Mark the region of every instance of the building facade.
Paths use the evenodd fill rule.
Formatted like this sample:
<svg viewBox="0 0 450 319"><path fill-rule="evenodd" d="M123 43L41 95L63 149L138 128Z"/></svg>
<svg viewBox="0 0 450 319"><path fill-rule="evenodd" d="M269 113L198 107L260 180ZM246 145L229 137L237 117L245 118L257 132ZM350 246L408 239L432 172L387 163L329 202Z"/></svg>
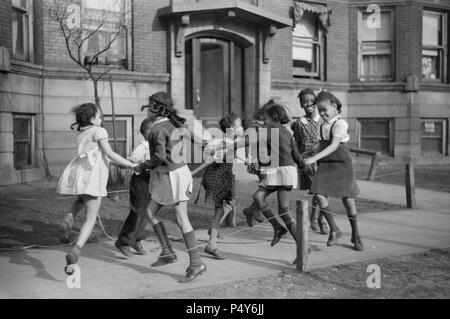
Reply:
<svg viewBox="0 0 450 319"><path fill-rule="evenodd" d="M312 1L278 0L107 0L0 0L0 184L14 184L43 178L46 168L53 175L58 175L75 153L75 132L69 129L74 119L70 111L75 105L93 100L93 85L86 71L74 63L68 55L63 35L51 12L58 1L70 5L70 23L82 24L106 9L112 18L123 13L125 32L106 52L90 60L111 38L112 29L105 26L84 42L78 51L83 61L94 64L94 73L110 72L97 84L107 130L111 130L114 105L117 146L120 153L127 154L140 139L139 125L146 115L139 110L151 94L161 90L168 90L174 98L177 108L190 124L199 118L207 126L214 125L222 115L232 111L248 119L266 100L273 99L288 106L293 118L302 114L297 97L298 91L307 87L328 89L338 97L344 105L343 112L350 125L351 145L363 148L378 150L398 161L413 159L421 163L448 163L448 123L450 116L450 92L448 51L450 0L322 0Z"/></svg>

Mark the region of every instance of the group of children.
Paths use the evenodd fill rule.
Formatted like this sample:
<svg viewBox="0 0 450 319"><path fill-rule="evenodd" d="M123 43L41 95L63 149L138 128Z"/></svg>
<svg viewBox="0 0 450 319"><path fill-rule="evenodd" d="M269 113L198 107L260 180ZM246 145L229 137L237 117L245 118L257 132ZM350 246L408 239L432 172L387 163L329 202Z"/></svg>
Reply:
<svg viewBox="0 0 450 319"><path fill-rule="evenodd" d="M77 263L83 247L92 231L100 208L102 197L106 196L106 185L108 178L108 165L110 161L122 168L134 169L130 184L130 212L114 245L125 255L131 256L131 247L139 254L146 254L141 242L146 224L151 223L162 249L157 261L151 265L155 267L176 262L177 257L168 238L163 222L158 219L157 213L164 206L172 206L189 255L190 264L186 271L185 283L191 281L208 269L200 257L196 237L187 213L187 203L192 194L193 181L191 173L185 162L172 158L172 150L177 142L170 139L174 130L183 126L186 120L178 115L170 96L162 91L150 96L148 105L143 106L141 110L147 110L147 119L142 122L140 132L145 138L127 159L113 152L108 142L108 133L101 126L101 110L89 102L73 109L77 121L71 127L77 126L79 133L77 138L78 154L65 169L58 183L57 192L77 196L68 213L59 226L61 240L67 243L74 218L82 209L86 207L86 218L74 246L66 256L66 273L71 265ZM251 126L257 131L256 158L247 158L248 171L259 176L259 186L253 196L253 202L251 206L242 210L250 227L254 221L263 222L266 218L273 227L274 233L271 246L275 246L288 231L296 241L296 223L289 213L290 192L298 187L313 194L313 210L311 216L311 229L329 235L327 246L336 245L342 234L330 212L328 197L342 198L352 229L352 241L356 250L361 251L363 247L357 225L355 198L359 192L354 175L351 159L344 145L349 140L347 123L340 115L342 104L332 93L324 91L316 95L312 89L305 89L299 95L300 103L305 112L305 116L291 123L284 106L271 100L257 111ZM236 151L238 139L245 139L241 119L232 113L219 120L224 136L220 143L223 147L211 153L212 162L205 170L201 184L206 189L205 201L214 207L214 213L209 224L209 240L203 251L217 259L226 259L217 248L220 224L233 207L235 195L233 191L233 165L229 160L227 150ZM278 214L284 224L279 222L266 200L269 195L277 192ZM262 145L267 146L268 157L261 158L258 148ZM245 147L247 151L252 147L246 140ZM264 128L267 134L258 134Z"/></svg>

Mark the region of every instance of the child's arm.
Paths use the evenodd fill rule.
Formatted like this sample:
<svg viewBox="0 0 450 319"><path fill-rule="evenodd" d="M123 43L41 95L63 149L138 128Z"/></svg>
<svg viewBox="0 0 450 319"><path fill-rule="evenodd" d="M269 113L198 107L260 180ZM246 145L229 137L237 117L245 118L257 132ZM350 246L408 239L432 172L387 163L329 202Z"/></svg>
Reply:
<svg viewBox="0 0 450 319"><path fill-rule="evenodd" d="M114 162L119 165L121 165L125 166L129 168L133 168L137 166L137 164L135 164L130 161L129 161L113 151L107 139L103 139L98 142L104 154Z"/></svg>
<svg viewBox="0 0 450 319"><path fill-rule="evenodd" d="M142 171L148 169L153 169L158 166L162 164L167 159L166 148L166 133L165 131L157 131L152 133L148 136L149 144L154 146L154 156L151 157L151 159L145 162L138 165L136 169L138 171Z"/></svg>
<svg viewBox="0 0 450 319"><path fill-rule="evenodd" d="M338 136L333 136L333 138L330 145L324 149L324 150L312 157L305 159L305 164L310 165L331 154L335 151L336 151L340 144L341 143L342 137Z"/></svg>

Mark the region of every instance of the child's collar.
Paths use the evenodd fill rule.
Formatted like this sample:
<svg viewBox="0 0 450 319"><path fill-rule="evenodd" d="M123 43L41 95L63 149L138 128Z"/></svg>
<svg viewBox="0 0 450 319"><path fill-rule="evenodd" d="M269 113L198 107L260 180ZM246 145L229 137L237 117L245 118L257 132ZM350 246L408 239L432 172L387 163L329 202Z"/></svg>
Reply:
<svg viewBox="0 0 450 319"><path fill-rule="evenodd" d="M167 121L169 121L169 119L164 117L165 118L161 118L159 119L154 121L151 125L151 127L153 127L157 124Z"/></svg>
<svg viewBox="0 0 450 319"><path fill-rule="evenodd" d="M321 117L316 111L315 117L314 115L313 120L315 122L319 122L319 121ZM304 116L300 118L300 121L304 124L308 124L308 118L307 120L306 116Z"/></svg>

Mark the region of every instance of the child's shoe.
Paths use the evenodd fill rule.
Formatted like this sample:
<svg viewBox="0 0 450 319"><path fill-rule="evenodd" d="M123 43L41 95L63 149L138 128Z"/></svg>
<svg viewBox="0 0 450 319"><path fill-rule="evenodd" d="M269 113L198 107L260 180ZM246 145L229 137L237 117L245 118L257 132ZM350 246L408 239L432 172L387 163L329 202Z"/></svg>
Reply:
<svg viewBox="0 0 450 319"><path fill-rule="evenodd" d="M203 263L199 266L195 266L197 267L190 266L188 267L186 275L185 280L184 282L188 282L192 281L197 277L207 271L207 268L205 264Z"/></svg>
<svg viewBox="0 0 450 319"><path fill-rule="evenodd" d="M146 255L147 253L143 247L142 242L140 241L136 241L130 245L135 250L138 255Z"/></svg>
<svg viewBox="0 0 450 319"><path fill-rule="evenodd" d="M336 232L332 231L330 232L327 244L327 246L334 246L338 244L338 239L342 237L343 234L341 230L338 229Z"/></svg>
<svg viewBox="0 0 450 319"><path fill-rule="evenodd" d="M175 253L172 251L173 252L169 253L162 252L159 257L158 260L151 265L153 267L160 267L169 264L174 263L177 261L177 257Z"/></svg>
<svg viewBox="0 0 450 319"><path fill-rule="evenodd" d="M364 247L362 242L360 236L354 236L356 237L352 237L351 241L354 245L354 250L359 251L364 251Z"/></svg>
<svg viewBox="0 0 450 319"><path fill-rule="evenodd" d="M127 257L131 257L134 255L131 253L130 246L126 245L124 245L120 240L116 240L115 242L115 246L121 253Z"/></svg>
<svg viewBox="0 0 450 319"><path fill-rule="evenodd" d="M206 253L212 256L216 259L220 260L224 260L227 258L219 252L218 249L214 248L213 249L210 245L206 245L204 250L205 252Z"/></svg>
<svg viewBox="0 0 450 319"><path fill-rule="evenodd" d="M80 255L81 253L81 248L80 248L77 246L75 246L66 256L66 265L64 269L65 273L68 275L72 275L73 273L74 272L69 270L69 266L77 263Z"/></svg>
<svg viewBox="0 0 450 319"><path fill-rule="evenodd" d="M271 247L275 246L287 232L287 231L284 227L280 227L282 228L279 228L274 231L274 235L273 239L271 243Z"/></svg>

